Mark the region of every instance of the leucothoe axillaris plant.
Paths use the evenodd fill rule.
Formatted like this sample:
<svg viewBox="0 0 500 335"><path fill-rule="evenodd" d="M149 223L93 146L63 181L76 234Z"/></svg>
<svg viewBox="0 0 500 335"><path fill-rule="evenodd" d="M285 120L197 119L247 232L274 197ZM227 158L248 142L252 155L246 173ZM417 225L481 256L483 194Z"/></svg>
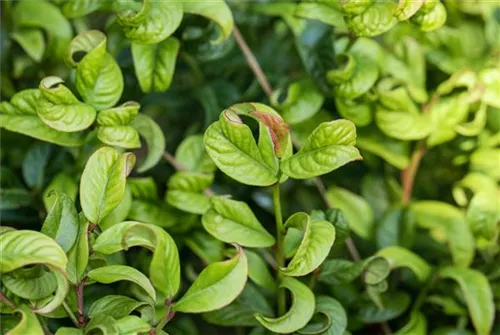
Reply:
<svg viewBox="0 0 500 335"><path fill-rule="evenodd" d="M500 333L499 219L500 215L500 6L494 1L410 0L226 1L126 0L22 0L1 2L0 205L0 328L2 334L108 335L309 334L487 335Z"/></svg>

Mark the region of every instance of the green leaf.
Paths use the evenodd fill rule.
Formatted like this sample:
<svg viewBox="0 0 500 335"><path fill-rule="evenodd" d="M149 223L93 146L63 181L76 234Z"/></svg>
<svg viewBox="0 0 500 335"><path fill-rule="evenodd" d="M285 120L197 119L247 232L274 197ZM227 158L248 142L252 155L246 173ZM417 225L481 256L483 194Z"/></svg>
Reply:
<svg viewBox="0 0 500 335"><path fill-rule="evenodd" d="M241 248L237 245L237 253L232 259L222 262L214 263L205 268L181 299L173 305L173 310L177 312L194 313L206 312L222 308L232 302L241 292L246 284L248 271L247 260L246 256Z"/></svg>
<svg viewBox="0 0 500 335"><path fill-rule="evenodd" d="M180 271L179 256L175 242L169 234L162 229L156 226L132 221L127 221L115 225L103 232L96 240L93 246L94 250L106 254L110 254L136 246L141 246L153 251L153 257L151 261L149 275L154 286L166 297L173 297L177 292L180 285Z"/></svg>
<svg viewBox="0 0 500 335"><path fill-rule="evenodd" d="M357 145L361 150L365 150L378 156L393 166L403 170L410 163L409 152L409 146L407 142L396 140L390 137L386 136L376 128L366 127L358 129L358 136L356 141Z"/></svg>
<svg viewBox="0 0 500 335"><path fill-rule="evenodd" d="M285 276L280 284L280 288L286 288L292 292L292 304L289 310L283 315L277 318L272 318L266 317L261 314L256 314L255 317L264 327L276 333L291 333L300 329L306 325L313 316L315 307L315 299L314 295L308 287L296 279Z"/></svg>
<svg viewBox="0 0 500 335"><path fill-rule="evenodd" d="M211 197L212 208L205 213L202 218L202 224L206 231L216 238L227 243L237 243L243 246L250 247L260 248L272 246L275 242L274 237L266 231L245 202L235 201L222 196Z"/></svg>
<svg viewBox="0 0 500 335"><path fill-rule="evenodd" d="M59 173L54 177L50 183L45 189L43 193L43 201L47 212L52 206L57 199L58 198L48 195L53 191L59 193L63 193L71 199L75 201L78 191L78 186L73 178L64 173Z"/></svg>
<svg viewBox="0 0 500 335"><path fill-rule="evenodd" d="M449 246L452 255L453 261L457 266L466 267L470 265L474 257L474 239L465 221L464 214L456 208L448 204L436 201L420 201L412 204L411 209L415 214L418 225L423 228L429 229L433 237L439 241L447 242Z"/></svg>
<svg viewBox="0 0 500 335"><path fill-rule="evenodd" d="M411 108L405 111L393 110L389 110L382 107L379 107L376 112L376 123L382 132L391 137L402 140L415 140L422 139L429 135L432 129L431 126L431 121L427 115L421 114Z"/></svg>
<svg viewBox="0 0 500 335"><path fill-rule="evenodd" d="M142 91L145 93L154 92L165 92L170 86L175 70L176 60L180 47L180 43L178 39L174 37L170 37L157 44L142 44L132 43L132 54L134 62L135 73Z"/></svg>
<svg viewBox="0 0 500 335"><path fill-rule="evenodd" d="M329 5L336 3L331 2L300 2L297 6L294 15L299 17L308 19L313 20L317 20L329 25L340 28L345 28L345 24L342 12L337 8L335 8L335 5Z"/></svg>
<svg viewBox="0 0 500 335"><path fill-rule="evenodd" d="M55 335L84 335L84 331L82 329L76 328L65 327L61 327L56 331Z"/></svg>
<svg viewBox="0 0 500 335"><path fill-rule="evenodd" d="M345 216L349 225L349 228L362 238L369 239L373 232L374 224L374 215L373 211L367 202L360 196L345 189L337 187L330 187L327 191L327 198L333 206L341 210Z"/></svg>
<svg viewBox="0 0 500 335"><path fill-rule="evenodd" d="M165 138L161 129L155 121L150 117L144 114L140 114L130 123L137 131L141 137L143 137L146 142L148 148L148 152L146 157L137 168L138 173L142 173L152 168L162 159L165 148Z"/></svg>
<svg viewBox="0 0 500 335"><path fill-rule="evenodd" d="M122 199L115 209L103 218L99 225L99 226L103 231L110 228L110 227L123 221L127 218L129 213L132 206L132 195L128 184L125 189L124 197Z"/></svg>
<svg viewBox="0 0 500 335"><path fill-rule="evenodd" d="M324 322L319 324L311 322L305 327L298 331L299 334L318 334L317 329L322 329L321 334L328 335L343 335L347 327L347 317L346 312L340 303L336 300L328 296L317 296L316 301L315 313L324 316L327 321L326 324L326 328Z"/></svg>
<svg viewBox="0 0 500 335"><path fill-rule="evenodd" d="M118 330L119 334L136 334L148 332L152 327L145 321L134 315L130 315L124 317L116 322L116 326Z"/></svg>
<svg viewBox="0 0 500 335"><path fill-rule="evenodd" d="M418 312L413 312L410 316L409 322L395 333L397 335L424 335L428 334L427 331L427 321L425 317L422 313Z"/></svg>
<svg viewBox="0 0 500 335"><path fill-rule="evenodd" d="M494 304L492 291L487 279L482 273L472 269L453 267L447 267L440 270L438 274L442 278L448 278L457 282L461 289L468 307L471 318L478 335L485 335L489 334L493 325L495 309Z"/></svg>
<svg viewBox="0 0 500 335"><path fill-rule="evenodd" d="M372 123L374 108L373 104L368 101L364 101L363 98L352 100L346 100L342 98L335 99L335 104L337 111L342 117L352 121L356 126L360 127L364 127Z"/></svg>
<svg viewBox="0 0 500 335"><path fill-rule="evenodd" d="M45 124L54 129L64 132L75 132L86 129L92 125L96 117L96 111L93 107L79 101L69 89L61 83L65 82L60 77L51 76L45 78L40 82L39 89L41 93L40 97L37 102L37 106L36 110L39 117Z"/></svg>
<svg viewBox="0 0 500 335"><path fill-rule="evenodd" d="M92 318L87 324L84 329L84 334L91 334L96 332L96 330L104 335L119 335L116 323L117 323L115 319L106 315L102 315L97 317Z"/></svg>
<svg viewBox="0 0 500 335"><path fill-rule="evenodd" d="M55 277L50 271L46 271L41 265L36 265L29 268L22 268L6 274L2 274L2 284L12 293L19 297L30 300L39 300L48 297L56 290L57 282Z"/></svg>
<svg viewBox="0 0 500 335"><path fill-rule="evenodd" d="M8 189L2 188L0 191L0 209L4 210L7 209L16 209L21 207L30 205L33 201L33 197L31 193L27 190L23 189Z"/></svg>
<svg viewBox="0 0 500 335"><path fill-rule="evenodd" d="M148 297L148 302L152 303L156 301L156 294L155 290L153 286L147 277L139 271L129 266L121 265L109 265L92 270L87 274L89 278L101 283L108 284L123 280L131 282L141 287L146 293Z"/></svg>
<svg viewBox="0 0 500 335"><path fill-rule="evenodd" d="M496 148L480 148L472 153L470 160L470 170L484 173L496 180L497 182L500 181L500 172L498 168L498 162L500 159L500 149Z"/></svg>
<svg viewBox="0 0 500 335"><path fill-rule="evenodd" d="M135 8L128 8L117 13L117 18L118 22L122 27L127 39L134 43L145 44L153 44L161 42L171 35L180 25L183 15L183 4L173 0L161 1L143 0L142 7L139 11Z"/></svg>
<svg viewBox="0 0 500 335"><path fill-rule="evenodd" d="M299 123L311 117L319 111L323 103L324 99L323 95L319 92L310 79L304 79L291 83L286 92L278 90L273 93L272 100L273 107L277 108L286 122L293 124ZM279 101L281 96L286 94L286 99L282 102Z"/></svg>
<svg viewBox="0 0 500 335"><path fill-rule="evenodd" d="M179 209L190 213L203 214L211 207L210 198L202 192L209 188L213 181L214 176L210 174L197 173L184 171L181 171L174 174L169 180L167 185L168 189L166 197L166 201L171 205Z"/></svg>
<svg viewBox="0 0 500 335"><path fill-rule="evenodd" d="M187 221L191 218L187 214L180 211L168 204L157 201L138 200L134 199L132 202L131 208L128 214L128 218L134 220L154 225L165 228L173 228L182 225L188 225Z"/></svg>
<svg viewBox="0 0 500 335"><path fill-rule="evenodd" d="M429 11L425 10L421 10L416 13L411 19L411 21L419 26L421 30L426 32L436 30L443 26L447 19L447 12L445 7L442 3L438 2L433 2L435 5Z"/></svg>
<svg viewBox="0 0 500 335"><path fill-rule="evenodd" d="M126 316L135 311L140 311L145 308L153 308L147 303L138 301L134 299L125 296L117 295L107 295L95 301L90 308L88 315L90 319L99 315L107 315L112 317L116 319L120 319Z"/></svg>
<svg viewBox="0 0 500 335"><path fill-rule="evenodd" d="M469 107L468 96L467 98L468 93L466 91L464 94L448 97L442 97L430 107L429 113L431 122L431 133L426 143L430 146L435 146L451 140L457 136L456 128L461 122L466 121Z"/></svg>
<svg viewBox="0 0 500 335"><path fill-rule="evenodd" d="M51 152L51 145L44 143L40 144L36 144L30 148L25 157L23 161L22 169L23 175L24 180L27 186L33 189L40 189L43 187L45 170L48 163Z"/></svg>
<svg viewBox="0 0 500 335"><path fill-rule="evenodd" d="M410 298L408 294L401 292L395 292L390 295L386 295L382 297L383 304L384 308L380 308L374 304L369 304L363 305L359 308L358 313L358 317L365 323L378 323L386 321L391 320L403 314L410 305Z"/></svg>
<svg viewBox="0 0 500 335"><path fill-rule="evenodd" d="M97 224L117 206L124 196L126 183L126 178L135 163L135 156L130 153L121 154L114 149L107 147L103 147L94 153L89 159L82 174L80 188L80 197L81 205L86 217L93 223Z"/></svg>
<svg viewBox="0 0 500 335"><path fill-rule="evenodd" d="M183 140L179 145L176 150L175 155L176 160L188 171L196 172L200 172L204 173L213 172L216 168L214 164L208 155L205 149L203 142L203 135L192 135L183 139Z"/></svg>
<svg viewBox="0 0 500 335"><path fill-rule="evenodd" d="M346 284L351 282L361 275L365 266L365 262L359 262L355 263L347 260L341 259L331 259L326 261L322 264L318 279L321 282L334 285Z"/></svg>
<svg viewBox="0 0 500 335"><path fill-rule="evenodd" d="M43 36L43 32L39 29L33 28L23 28L13 32L10 37L19 44L24 50L30 58L39 63L42 59L45 51L45 41Z"/></svg>
<svg viewBox="0 0 500 335"><path fill-rule="evenodd" d="M115 60L106 50L106 45L107 39L105 34L96 30L90 30L82 33L75 37L71 42L69 49L69 57L71 65L76 66L75 86L85 102L98 110L102 110L113 106L117 103L121 96L123 91L123 77L120 68ZM76 60L74 55L78 53L86 53L81 60Z"/></svg>
<svg viewBox="0 0 500 335"><path fill-rule="evenodd" d="M266 263L257 253L248 250L244 250L248 261L248 275L250 279L258 285L272 291L276 291L276 286L274 278L272 276Z"/></svg>
<svg viewBox="0 0 500 335"><path fill-rule="evenodd" d="M373 256L375 257L371 257L364 262L364 274L363 279L366 284L371 285L375 285L380 284L389 276L390 270L390 265L389 261L382 257Z"/></svg>
<svg viewBox="0 0 500 335"><path fill-rule="evenodd" d="M107 145L119 147L129 149L133 149L138 148L141 146L138 132L131 126L125 125L120 126L101 126L97 128L97 136L101 142Z"/></svg>
<svg viewBox="0 0 500 335"><path fill-rule="evenodd" d="M62 13L68 18L75 18L87 15L95 11L100 9L104 3L100 0L69 0L65 1L61 9Z"/></svg>
<svg viewBox="0 0 500 335"><path fill-rule="evenodd" d="M365 36L367 37L376 36L388 31L398 22L393 16L393 12L396 6L391 2L378 2L374 1L368 8L358 15L344 17L347 27L353 31L356 36Z"/></svg>
<svg viewBox="0 0 500 335"><path fill-rule="evenodd" d="M312 220L306 213L300 212L291 216L285 223L285 229L294 228L303 232L303 238L295 254L287 266L281 269L284 274L290 276L303 276L315 270L326 259L335 240L335 227L327 221L323 220Z"/></svg>
<svg viewBox="0 0 500 335"><path fill-rule="evenodd" d="M76 284L80 282L86 270L89 260L89 237L88 230L89 224L82 212L79 216L79 230L76 242L71 249L67 252L68 261L67 268L68 278L72 284Z"/></svg>
<svg viewBox="0 0 500 335"><path fill-rule="evenodd" d="M291 157L283 161L281 165L281 170L287 175L296 179L306 179L328 173L346 164L351 161L361 159L358 149L355 148L356 134L355 126L352 122L345 120L337 120L320 124L309 136L307 141L299 151Z"/></svg>
<svg viewBox="0 0 500 335"><path fill-rule="evenodd" d="M267 301L265 296L261 293L260 289L248 282L240 295L230 304L224 308L203 314L203 319L212 324L223 326L256 326L259 324L253 315L256 313L272 314L273 310Z"/></svg>
<svg viewBox="0 0 500 335"><path fill-rule="evenodd" d="M203 231L195 231L186 239L185 244L199 257L207 264L220 261L223 259L224 243L221 241L213 237L209 234ZM250 258L247 254L249 266L249 273L251 272L250 265Z"/></svg>
<svg viewBox="0 0 500 335"><path fill-rule="evenodd" d="M378 251L376 255L385 258L389 262L391 269L402 267L406 267L412 270L415 275L421 282L425 282L429 277L431 273L431 268L426 262L426 261L416 254L407 249L401 247L395 246L390 246Z"/></svg>
<svg viewBox="0 0 500 335"><path fill-rule="evenodd" d="M204 17L215 22L221 31L221 35L219 39L212 42L213 43L217 43L222 41L220 40L227 39L231 35L233 28L233 18L231 10L224 0L216 0L209 2L183 2L183 11L186 13L204 16Z"/></svg>
<svg viewBox="0 0 500 335"><path fill-rule="evenodd" d="M339 209L332 208L325 211L315 210L311 211L311 218L314 220L326 220L335 227L335 242L336 242L332 248L332 250L343 246L344 241L350 236L350 232L348 224L343 214Z"/></svg>
<svg viewBox="0 0 500 335"><path fill-rule="evenodd" d="M44 333L43 329L38 320L36 314L33 313L27 305L22 304L18 309L14 310L21 315L21 321L17 326L6 333L8 335L24 335L28 334L37 335L43 335Z"/></svg>
<svg viewBox="0 0 500 335"><path fill-rule="evenodd" d="M500 211L499 192L497 189L489 190L484 189L483 191L480 191L474 195L469 204L466 215L466 221L474 235L477 236L483 237L488 240L495 239L498 230L497 223L500 217Z"/></svg>
<svg viewBox="0 0 500 335"><path fill-rule="evenodd" d="M277 166L269 166L264 159L262 154L257 145L250 129L247 125L243 124L237 114L229 108L221 113L219 121L212 124L206 131L204 137L204 142L207 152L219 169L232 178L247 185L264 186L272 185L278 181L277 176L278 175Z"/></svg>
<svg viewBox="0 0 500 335"><path fill-rule="evenodd" d="M57 197L48 213L41 229L42 233L54 239L61 247L65 252L69 251L76 241L79 228L79 218L73 200L64 194L58 194L55 190L51 196Z"/></svg>

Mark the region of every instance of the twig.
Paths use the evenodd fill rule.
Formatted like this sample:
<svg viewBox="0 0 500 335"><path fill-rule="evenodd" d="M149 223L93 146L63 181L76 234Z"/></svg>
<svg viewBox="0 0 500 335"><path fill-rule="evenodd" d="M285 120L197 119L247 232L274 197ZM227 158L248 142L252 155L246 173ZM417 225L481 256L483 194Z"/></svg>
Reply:
<svg viewBox="0 0 500 335"><path fill-rule="evenodd" d="M84 327L86 323L86 318L84 314L84 295L83 290L88 277L84 276L80 282L75 286L75 290L77 298L78 323L81 329Z"/></svg>
<svg viewBox="0 0 500 335"><path fill-rule="evenodd" d="M6 305L7 305L12 308L15 309L17 308L16 304L9 299L4 293L0 291L0 301Z"/></svg>
<svg viewBox="0 0 500 335"><path fill-rule="evenodd" d="M243 53L249 65L257 79L260 85L267 96L269 100L270 99L273 91L267 79L254 55L237 27L234 23L233 30L233 34L237 43L239 47Z"/></svg>
<svg viewBox="0 0 500 335"><path fill-rule="evenodd" d="M168 151L165 151L163 155L164 159L168 161L176 170L183 172L187 171L187 169L175 159L175 157L171 155ZM215 192L210 188L208 188L204 190L204 194L210 197L215 196Z"/></svg>
<svg viewBox="0 0 500 335"><path fill-rule="evenodd" d="M80 322L79 324L78 320L65 300L64 300L62 304L65 310L70 318L73 322L76 327L80 327Z"/></svg>
<svg viewBox="0 0 500 335"><path fill-rule="evenodd" d="M283 221L281 208L280 195L280 185L279 181L280 177L279 175L278 181L273 187L273 200L276 223L276 236L277 240L276 251L276 262L278 267L281 268L285 265L284 249L284 238L285 234L283 227ZM277 297L278 315L282 315L285 313L286 305L286 296L284 290L277 290ZM277 271L277 281L281 282L283 275L279 268Z"/></svg>
<svg viewBox="0 0 500 335"><path fill-rule="evenodd" d="M421 161L425 153L426 149L425 144L425 140L424 140L417 143L416 149L412 156L410 163L401 173L401 178L403 190L402 199L402 204L409 204L412 194L415 177L419 167Z"/></svg>

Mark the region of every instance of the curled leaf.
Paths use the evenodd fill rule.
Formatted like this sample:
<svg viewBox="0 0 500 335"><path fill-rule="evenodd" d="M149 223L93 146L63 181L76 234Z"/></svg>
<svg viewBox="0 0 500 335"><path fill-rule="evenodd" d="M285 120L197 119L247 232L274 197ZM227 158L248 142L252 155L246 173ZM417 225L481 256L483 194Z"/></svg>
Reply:
<svg viewBox="0 0 500 335"><path fill-rule="evenodd" d="M150 169L156 165L161 159L165 150L165 137L162 130L152 118L144 114L140 114L132 121L131 125L138 132L140 136L144 138L148 148L148 152L146 158L141 162L137 168L137 171L141 173Z"/></svg>
<svg viewBox="0 0 500 335"><path fill-rule="evenodd" d="M381 2L375 1L375 2L358 15L345 17L345 21L348 28L352 30L357 36L370 37L379 35L391 29L397 22L393 15L395 4L392 2Z"/></svg>

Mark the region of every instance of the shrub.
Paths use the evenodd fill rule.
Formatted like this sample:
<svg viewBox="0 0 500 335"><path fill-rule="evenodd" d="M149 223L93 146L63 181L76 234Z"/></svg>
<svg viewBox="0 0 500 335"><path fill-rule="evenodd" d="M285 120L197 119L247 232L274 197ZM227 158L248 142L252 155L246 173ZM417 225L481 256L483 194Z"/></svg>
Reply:
<svg viewBox="0 0 500 335"><path fill-rule="evenodd" d="M500 174L500 5L490 1L378 1L368 0L251 2L185 1L20 0L2 2L1 131L0 326L5 334L107 335L158 334L394 334L403 335L499 334L500 279L499 262Z"/></svg>

